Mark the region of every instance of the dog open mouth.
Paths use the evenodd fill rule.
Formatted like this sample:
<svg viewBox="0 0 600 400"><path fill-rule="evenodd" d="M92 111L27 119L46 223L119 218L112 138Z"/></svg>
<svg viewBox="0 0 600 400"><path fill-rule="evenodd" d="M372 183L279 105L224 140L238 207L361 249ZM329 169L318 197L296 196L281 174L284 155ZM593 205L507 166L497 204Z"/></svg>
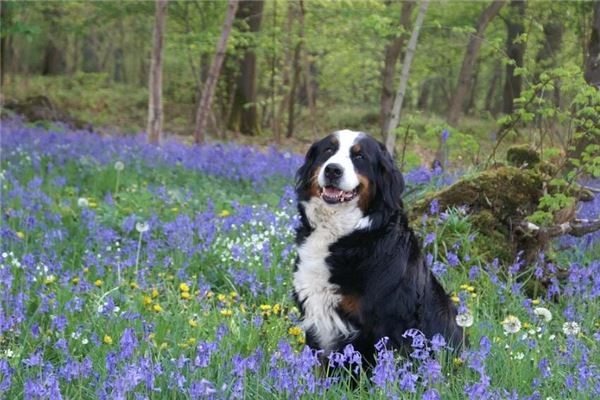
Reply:
<svg viewBox="0 0 600 400"><path fill-rule="evenodd" d="M327 186L321 189L321 198L329 204L334 204L346 202L353 200L357 196L358 192L358 187L350 191L344 191L334 186Z"/></svg>

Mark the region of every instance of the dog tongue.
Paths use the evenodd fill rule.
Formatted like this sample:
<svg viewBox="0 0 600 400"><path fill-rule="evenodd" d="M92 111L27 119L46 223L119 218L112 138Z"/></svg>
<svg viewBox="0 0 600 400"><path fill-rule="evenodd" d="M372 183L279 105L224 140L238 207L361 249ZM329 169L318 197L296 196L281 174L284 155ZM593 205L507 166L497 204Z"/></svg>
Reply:
<svg viewBox="0 0 600 400"><path fill-rule="evenodd" d="M336 197L340 196L343 192L342 190L334 187L325 187L323 191L324 191L324 194L330 197Z"/></svg>

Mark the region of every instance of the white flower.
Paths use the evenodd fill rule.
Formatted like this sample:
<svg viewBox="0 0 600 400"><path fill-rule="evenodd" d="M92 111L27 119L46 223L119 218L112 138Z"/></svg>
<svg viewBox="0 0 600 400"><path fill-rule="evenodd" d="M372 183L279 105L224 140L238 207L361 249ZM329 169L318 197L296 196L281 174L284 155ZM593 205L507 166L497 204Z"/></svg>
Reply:
<svg viewBox="0 0 600 400"><path fill-rule="evenodd" d="M518 360L522 360L524 357L524 353L522 352L518 352L514 355L514 359Z"/></svg>
<svg viewBox="0 0 600 400"><path fill-rule="evenodd" d="M143 233L149 230L149 224L146 222L139 222L137 223L136 224L136 229L139 233Z"/></svg>
<svg viewBox="0 0 600 400"><path fill-rule="evenodd" d="M466 311L465 313L458 314L455 319L457 324L458 325L462 327L469 327L473 325L474 319L474 318L470 311Z"/></svg>
<svg viewBox="0 0 600 400"><path fill-rule="evenodd" d="M5 357L8 358L13 358L14 356L14 352L10 349L6 349L5 352Z"/></svg>
<svg viewBox="0 0 600 400"><path fill-rule="evenodd" d="M562 328L565 335L569 336L573 335L577 335L580 331L580 327L578 323L573 321L569 321L571 322L566 322L564 323Z"/></svg>
<svg viewBox="0 0 600 400"><path fill-rule="evenodd" d="M544 322L548 322L552 320L552 314L547 308L541 307L538 307L534 308L533 313L544 320Z"/></svg>
<svg viewBox="0 0 600 400"><path fill-rule="evenodd" d="M85 338L82 338L81 343L84 345L88 344L88 342L89 342L87 338L83 337Z"/></svg>
<svg viewBox="0 0 600 400"><path fill-rule="evenodd" d="M547 338L551 341L555 340L556 336L557 335L552 334Z"/></svg>
<svg viewBox="0 0 600 400"><path fill-rule="evenodd" d="M513 334L519 332L521 328L521 323L519 319L515 316L511 315L509 315L501 323L505 332Z"/></svg>
<svg viewBox="0 0 600 400"><path fill-rule="evenodd" d="M121 161L116 161L114 165L114 169L117 171L122 171L124 168L125 167L123 162Z"/></svg>
<svg viewBox="0 0 600 400"><path fill-rule="evenodd" d="M85 208L89 206L89 201L85 198L82 197L78 199L77 203L78 207L83 208Z"/></svg>

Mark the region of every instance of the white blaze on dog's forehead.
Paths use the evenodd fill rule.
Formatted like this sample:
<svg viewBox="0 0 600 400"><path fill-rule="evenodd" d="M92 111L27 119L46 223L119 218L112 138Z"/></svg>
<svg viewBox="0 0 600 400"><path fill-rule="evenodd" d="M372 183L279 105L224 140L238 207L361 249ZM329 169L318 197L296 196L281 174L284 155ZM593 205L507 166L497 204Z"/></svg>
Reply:
<svg viewBox="0 0 600 400"><path fill-rule="evenodd" d="M356 188L359 184L359 180L354 168L351 157L351 149L364 134L360 132L348 130L342 130L334 132L339 144L337 151L325 163L321 169L318 178L318 182L321 187L325 187L325 178L324 171L328 164L339 164L343 169L343 174L339 182L339 189L346 191L350 191Z"/></svg>

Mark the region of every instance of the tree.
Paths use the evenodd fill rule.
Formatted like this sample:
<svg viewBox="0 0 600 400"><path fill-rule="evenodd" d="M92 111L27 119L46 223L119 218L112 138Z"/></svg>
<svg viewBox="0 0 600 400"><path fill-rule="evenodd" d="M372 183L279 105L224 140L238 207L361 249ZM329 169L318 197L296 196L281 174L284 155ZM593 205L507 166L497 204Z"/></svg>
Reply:
<svg viewBox="0 0 600 400"><path fill-rule="evenodd" d="M590 39L587 48L587 55L585 61L585 70L584 74L586 82L589 84L600 88L600 1L595 1L593 4L593 12L591 32Z"/></svg>
<svg viewBox="0 0 600 400"><path fill-rule="evenodd" d="M207 119L210 112L212 100L216 85L226 53L227 44L232 28L238 6L238 0L229 0L226 15L216 53L209 71L200 102L197 109L196 120L196 126L194 136L196 143L203 143L205 139L205 128Z"/></svg>
<svg viewBox="0 0 600 400"><path fill-rule="evenodd" d="M524 0L512 0L510 4L510 11L508 16L505 20L507 31L506 50L509 61L506 65L506 72L503 96L503 110L505 114L510 114L513 110L513 99L520 97L522 83L520 74L515 74L515 69L523 66L523 61L525 50L525 42L522 37L524 33L525 4Z"/></svg>
<svg viewBox="0 0 600 400"><path fill-rule="evenodd" d="M393 41L385 46L384 66L382 72L382 85L380 105L380 128L382 133L385 137L385 132L390 120L392 108L394 100L394 85L395 67L398 59L404 47L407 35L410 29L412 11L416 3L414 0L410 0L402 3L402 7L400 17L400 26L402 30L401 34L394 38Z"/></svg>
<svg viewBox="0 0 600 400"><path fill-rule="evenodd" d="M255 135L260 133L260 127L256 103L257 103L256 76L256 55L254 50L255 44L246 44L237 49L242 52L239 66L240 68L237 78L237 83L234 94L233 105L229 122L229 128L246 135ZM248 34L250 42L255 34L260 31L264 0L241 0L235 16L239 23L239 27L240 31Z"/></svg>
<svg viewBox="0 0 600 400"><path fill-rule="evenodd" d="M407 86L411 66L414 55L419 34L429 4L429 0L423 0L421 3L414 27L408 44L406 53L403 62L403 66L398 91L395 98L389 123L384 133L386 138L386 147L389 153L393 155L394 153L395 141L395 130L398 125L403 101Z"/></svg>
<svg viewBox="0 0 600 400"><path fill-rule="evenodd" d="M452 97L448 113L447 122L452 126L456 126L464 106L466 95L469 91L472 77L473 68L483 40L483 35L488 25L491 21L498 13L506 1L504 0L495 0L483 11L478 20L476 26L476 31L470 39L466 50L461 69L459 74L458 83Z"/></svg>
<svg viewBox="0 0 600 400"><path fill-rule="evenodd" d="M158 143L162 140L163 117L162 94L162 53L164 37L165 20L167 8L167 0L156 0L155 21L153 37L153 46L149 85L148 127L147 132L149 142L154 143Z"/></svg>

